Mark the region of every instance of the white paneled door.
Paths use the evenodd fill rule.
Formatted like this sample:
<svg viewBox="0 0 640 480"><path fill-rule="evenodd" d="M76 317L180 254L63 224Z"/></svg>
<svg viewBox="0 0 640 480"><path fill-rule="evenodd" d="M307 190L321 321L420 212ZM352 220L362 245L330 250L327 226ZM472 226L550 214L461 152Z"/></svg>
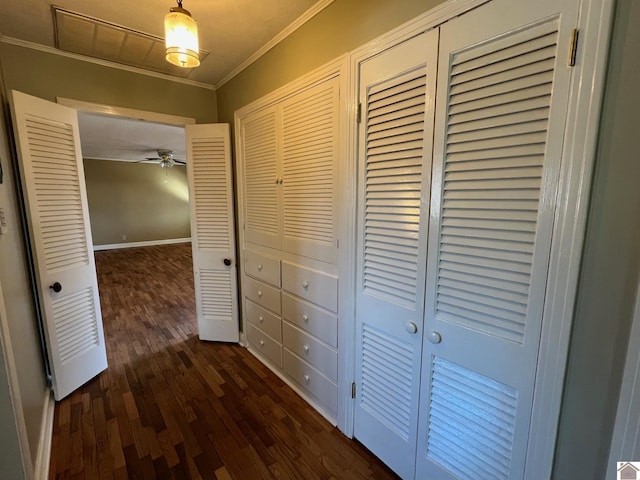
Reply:
<svg viewBox="0 0 640 480"><path fill-rule="evenodd" d="M434 140L434 157L427 269L427 287L416 477L430 480L467 478L501 480L524 478L524 474L557 191L571 73L567 61L571 32L577 22L578 2L574 0L515 1L496 0L441 26Z"/></svg>
<svg viewBox="0 0 640 480"><path fill-rule="evenodd" d="M239 342L239 332L237 298L237 283L235 245L235 227L230 148L229 124L203 124L201 125L187 125L185 129L187 148L187 166L190 194L191 228L196 303L199 337L203 340L229 342Z"/></svg>
<svg viewBox="0 0 640 480"><path fill-rule="evenodd" d="M431 30L362 63L359 74L359 96L361 115L358 138L359 160L359 204L357 290L357 356L356 401L354 435L403 478L414 478L422 340L428 211L438 36L438 30Z"/></svg>
<svg viewBox="0 0 640 480"><path fill-rule="evenodd" d="M72 109L12 90L10 99L24 195L29 223L31 242L49 357L55 398L60 400L105 369L107 362L92 244L78 126L77 112Z"/></svg>

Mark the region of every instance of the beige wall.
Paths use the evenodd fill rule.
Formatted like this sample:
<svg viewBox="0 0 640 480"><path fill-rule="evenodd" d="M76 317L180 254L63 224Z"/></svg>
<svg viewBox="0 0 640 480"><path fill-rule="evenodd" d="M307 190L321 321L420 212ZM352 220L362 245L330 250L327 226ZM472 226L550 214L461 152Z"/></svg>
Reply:
<svg viewBox="0 0 640 480"><path fill-rule="evenodd" d="M165 169L155 164L147 164L113 161L84 159L84 166L93 241L93 245L100 245L182 238L190 237L188 190L188 184L185 167L181 166Z"/></svg>
<svg viewBox="0 0 640 480"><path fill-rule="evenodd" d="M443 0L336 0L320 13L217 91L218 105L218 113L220 121L233 125L233 113L239 108L249 103L349 51L354 49L443 2Z"/></svg>
<svg viewBox="0 0 640 480"><path fill-rule="evenodd" d="M64 57L0 43L0 65L5 83L0 91L3 105L6 109L6 92L11 88L50 100L62 97L195 118L198 123L215 122L217 118L215 91L111 68ZM0 282L4 289L8 320L19 379L22 403L32 460L36 459L44 403L46 382L29 279L25 243L21 233L21 223L16 191L12 152L8 147L9 134L1 116L0 121L0 160L5 173L5 182L0 187L0 205L5 211L9 233L0 237ZM0 384L0 395L4 386Z"/></svg>
<svg viewBox="0 0 640 480"><path fill-rule="evenodd" d="M564 402L562 412L556 458L555 479L577 478L591 480L610 478L605 475L606 463L610 444L639 276L640 253L640 123L638 119L640 108L640 56L637 49L640 44L640 2L621 0L617 5L607 77L603 110L583 261L571 344Z"/></svg>

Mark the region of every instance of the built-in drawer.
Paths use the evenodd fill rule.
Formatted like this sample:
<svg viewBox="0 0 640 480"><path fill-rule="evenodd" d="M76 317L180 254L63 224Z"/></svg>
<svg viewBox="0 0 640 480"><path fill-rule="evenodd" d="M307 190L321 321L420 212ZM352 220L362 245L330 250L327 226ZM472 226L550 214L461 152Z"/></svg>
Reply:
<svg viewBox="0 0 640 480"><path fill-rule="evenodd" d="M315 270L282 261L282 287L289 292L300 297L323 307L333 312L337 312L337 291L338 281L337 277Z"/></svg>
<svg viewBox="0 0 640 480"><path fill-rule="evenodd" d="M333 347L337 349L337 317L305 301L299 299L283 292L282 297L282 315L288 322L295 325Z"/></svg>
<svg viewBox="0 0 640 480"><path fill-rule="evenodd" d="M337 352L304 332L296 327L284 322L282 326L283 336L283 346L303 359L334 382L337 382Z"/></svg>
<svg viewBox="0 0 640 480"><path fill-rule="evenodd" d="M287 350L283 348L283 366L285 373L304 389L317 399L333 416L337 411L337 386L327 378L320 373L306 362Z"/></svg>
<svg viewBox="0 0 640 480"><path fill-rule="evenodd" d="M277 287L281 287L280 264L280 260L276 258L270 257L251 250L245 250L244 255L244 264L245 274L249 275L257 279L261 280Z"/></svg>
<svg viewBox="0 0 640 480"><path fill-rule="evenodd" d="M258 352L274 365L282 369L282 349L280 344L259 329L250 324L247 324L247 334L248 342L255 351Z"/></svg>
<svg viewBox="0 0 640 480"><path fill-rule="evenodd" d="M280 290L264 283L251 278L245 275L243 287L245 297L259 305L278 314L281 314L281 307Z"/></svg>
<svg viewBox="0 0 640 480"><path fill-rule="evenodd" d="M279 317L249 300L245 301L245 313L248 321L273 338L279 342L282 341L281 319Z"/></svg>

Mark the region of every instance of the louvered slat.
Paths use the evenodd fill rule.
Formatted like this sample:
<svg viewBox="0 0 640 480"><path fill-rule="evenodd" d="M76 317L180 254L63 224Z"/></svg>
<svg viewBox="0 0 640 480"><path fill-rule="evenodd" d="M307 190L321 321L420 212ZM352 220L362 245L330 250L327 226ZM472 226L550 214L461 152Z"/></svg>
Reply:
<svg viewBox="0 0 640 480"><path fill-rule="evenodd" d="M489 480L509 479L511 452L518 398L517 390L436 356L432 362L431 383L431 396L429 409L428 456L461 478L477 478Z"/></svg>
<svg viewBox="0 0 640 480"><path fill-rule="evenodd" d="M232 290L231 283L233 279L231 277L231 271L227 270L204 269L200 269L199 273L200 291L201 311L204 316L210 316L214 318L231 318L233 313Z"/></svg>
<svg viewBox="0 0 640 480"><path fill-rule="evenodd" d="M63 365L98 344L99 338L93 291L90 287L52 302L53 318L61 365Z"/></svg>
<svg viewBox="0 0 640 480"><path fill-rule="evenodd" d="M417 264L418 251L417 234L419 229L420 213L421 178L423 154L426 76L424 70L417 70L395 80L392 85L381 84L368 91L366 109L366 136L365 185L363 286L366 293L382 297L413 308L416 300Z"/></svg>
<svg viewBox="0 0 640 480"><path fill-rule="evenodd" d="M337 149L337 111L338 79L332 79L296 96L295 101L285 102L282 107L282 153L283 175L283 234L289 240L317 243L332 247L334 243L335 174Z"/></svg>
<svg viewBox="0 0 640 480"><path fill-rule="evenodd" d="M527 317L539 204L542 182L553 74L557 44L557 22L551 21L532 28L522 40L502 45L489 44L463 51L452 58L448 103L447 136L443 174L442 209L439 236L439 255L436 291L436 314L438 318L516 342L522 343Z"/></svg>
<svg viewBox="0 0 640 480"><path fill-rule="evenodd" d="M245 188L244 192L245 220L247 229L268 233L274 235L278 233L278 207L276 182L277 176L276 163L277 151L276 128L276 119L275 110L248 120L243 124L244 154L244 180Z"/></svg>
<svg viewBox="0 0 640 480"><path fill-rule="evenodd" d="M41 232L45 267L48 273L57 272L89 264L80 190L77 186L79 182L72 127L66 124L58 123L27 115L25 123L31 151L33 180L36 202L42 226ZM56 239L48 225L64 226L64 231L68 236L64 239ZM32 153L40 143L47 147L46 156ZM60 172L57 168L64 168Z"/></svg>
<svg viewBox="0 0 640 480"><path fill-rule="evenodd" d="M403 438L407 439L411 428L409 417L413 386L410 372L413 360L413 351L410 345L398 342L391 338L383 332L378 332L372 327L364 325L362 335L362 356L361 360L362 380L361 405L373 415Z"/></svg>
<svg viewBox="0 0 640 480"><path fill-rule="evenodd" d="M192 165L194 177L194 195L198 249L230 249L228 228L229 222L228 214L229 208L226 188L227 174L226 155L224 142L222 138L198 138L193 140L192 149Z"/></svg>

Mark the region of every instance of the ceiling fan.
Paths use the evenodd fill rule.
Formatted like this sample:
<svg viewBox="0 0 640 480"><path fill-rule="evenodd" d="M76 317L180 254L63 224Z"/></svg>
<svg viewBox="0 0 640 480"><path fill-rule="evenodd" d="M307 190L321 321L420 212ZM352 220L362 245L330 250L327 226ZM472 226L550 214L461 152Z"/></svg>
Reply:
<svg viewBox="0 0 640 480"><path fill-rule="evenodd" d="M163 168L170 168L177 164L186 165L186 161L175 159L172 150L166 149L157 149L158 157L148 157L138 162L152 162L157 163Z"/></svg>

